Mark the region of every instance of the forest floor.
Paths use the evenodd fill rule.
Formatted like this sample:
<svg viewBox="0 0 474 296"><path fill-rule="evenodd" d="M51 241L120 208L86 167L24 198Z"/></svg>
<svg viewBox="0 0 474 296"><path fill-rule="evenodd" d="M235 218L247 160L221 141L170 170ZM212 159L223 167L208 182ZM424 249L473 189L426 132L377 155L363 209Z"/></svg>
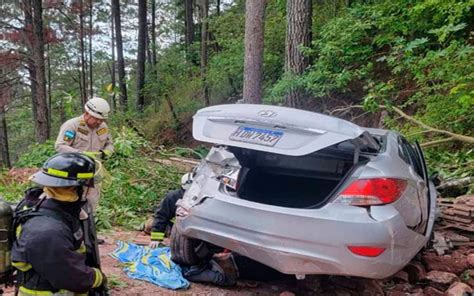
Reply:
<svg viewBox="0 0 474 296"><path fill-rule="evenodd" d="M223 288L208 284L191 283L189 289L176 291L168 290L146 282L130 279L123 271L123 266L115 259L108 255L117 247L115 240L121 240L144 245L149 242L149 236L137 231L124 231L117 229L113 232L102 235L106 242L100 246L102 265L103 271L112 279L111 295L279 295L283 296L296 295L328 295L343 296L362 295L366 296L375 295L386 295L390 296L407 295L446 295L461 296L463 292L473 288L474 282L474 248L466 246L457 247L451 250L445 255L439 256L432 250L425 250L404 269L389 279L379 280L334 276L309 276L302 280L289 280L269 282L262 282L239 280L235 287ZM458 234L455 230L442 230L443 235L450 236Z"/></svg>

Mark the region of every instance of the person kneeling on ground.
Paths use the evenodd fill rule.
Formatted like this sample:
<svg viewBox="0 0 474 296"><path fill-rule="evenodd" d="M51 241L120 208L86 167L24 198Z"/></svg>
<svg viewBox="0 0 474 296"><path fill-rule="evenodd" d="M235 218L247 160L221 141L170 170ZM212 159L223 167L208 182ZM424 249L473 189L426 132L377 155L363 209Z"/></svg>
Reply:
<svg viewBox="0 0 474 296"><path fill-rule="evenodd" d="M100 269L87 266L83 232L79 216L83 203L80 198L83 190L83 186L93 186L93 178L95 170L95 164L92 159L79 153L63 153L54 156L47 160L40 171L31 176L32 182L45 187L29 189L26 194L24 204L19 204L16 221L15 237L12 248L12 264L17 270L17 280L19 287L18 295L74 295L78 293L86 293L94 289L105 288L106 282L106 277ZM28 200L33 200L34 205L28 205Z"/></svg>
<svg viewBox="0 0 474 296"><path fill-rule="evenodd" d="M159 247L162 243L168 228L171 229L172 225L174 224L174 220L176 212L176 202L183 197L185 191L191 186L193 173L188 173L183 175L181 179L181 188L173 191L168 192L164 198L157 207L155 212L153 216L153 221L151 225L151 241L148 247L154 248Z"/></svg>
<svg viewBox="0 0 474 296"><path fill-rule="evenodd" d="M243 279L257 281L265 281L287 279L292 280L296 279L293 276L281 273L265 265L255 261L247 257L240 255L236 253L227 252L223 253L215 254L211 260L198 265L190 266L181 266L184 278L192 282L212 283L221 286L232 286L236 284L237 279Z"/></svg>

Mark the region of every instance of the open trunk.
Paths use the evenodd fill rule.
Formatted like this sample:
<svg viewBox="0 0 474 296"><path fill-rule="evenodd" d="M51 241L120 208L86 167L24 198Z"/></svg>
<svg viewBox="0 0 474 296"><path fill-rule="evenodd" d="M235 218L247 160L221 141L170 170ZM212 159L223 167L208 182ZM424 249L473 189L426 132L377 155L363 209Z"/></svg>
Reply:
<svg viewBox="0 0 474 296"><path fill-rule="evenodd" d="M239 178L237 196L243 199L271 205L294 208L317 208L324 205L338 186L350 173L355 165L363 165L369 159L365 156L359 156L358 161L354 163L354 152L344 151L333 148L329 148L304 156L297 157L232 147L230 149L238 159L242 167Z"/></svg>

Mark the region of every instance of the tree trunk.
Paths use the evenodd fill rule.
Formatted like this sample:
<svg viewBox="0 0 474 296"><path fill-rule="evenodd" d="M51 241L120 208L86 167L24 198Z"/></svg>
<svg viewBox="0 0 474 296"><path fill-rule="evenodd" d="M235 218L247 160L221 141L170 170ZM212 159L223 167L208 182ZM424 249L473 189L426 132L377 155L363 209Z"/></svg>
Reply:
<svg viewBox="0 0 474 296"><path fill-rule="evenodd" d="M201 77L203 84L203 90L205 105L208 106L210 105L209 91L209 87L207 81L206 74L207 76L208 58L208 42L209 38L208 29L208 18L209 0L201 0L201 5L200 9L201 13L201 55L200 63Z"/></svg>
<svg viewBox="0 0 474 296"><path fill-rule="evenodd" d="M35 38L24 38L26 39L28 55L26 59L26 65L28 72L29 76L30 86L32 105L32 112L34 124L35 132L37 129L37 94L36 71L36 66L33 59L32 55L34 46ZM26 36L33 36L33 26L32 5L31 0L24 0L23 3L23 10L25 17L25 32Z"/></svg>
<svg viewBox="0 0 474 296"><path fill-rule="evenodd" d="M52 97L51 78L51 59L50 54L51 56L50 46L48 42L47 47L47 66L48 64L47 73L47 85L48 97L48 101L47 99L49 113L48 114L48 128L50 132L51 130L52 116Z"/></svg>
<svg viewBox="0 0 474 296"><path fill-rule="evenodd" d="M87 100L87 92L86 71L85 51L84 36L84 9L83 0L79 0L80 6L79 18L80 26L80 59L81 69L80 69L82 90L81 95L82 105L84 106Z"/></svg>
<svg viewBox="0 0 474 296"><path fill-rule="evenodd" d="M188 51L194 40L194 33L193 12L193 0L185 0L185 44Z"/></svg>
<svg viewBox="0 0 474 296"><path fill-rule="evenodd" d="M10 168L11 166L9 154L8 139L7 129L6 116L5 109L3 105L3 103L0 107L0 146L1 162L1 166L3 167Z"/></svg>
<svg viewBox="0 0 474 296"><path fill-rule="evenodd" d="M125 76L125 64L123 54L123 46L121 28L120 5L119 0L112 0L112 8L114 19L116 39L118 70L119 81L120 95L120 107L122 111L126 111L128 108L128 102L126 85Z"/></svg>
<svg viewBox="0 0 474 296"><path fill-rule="evenodd" d="M216 0L216 15L219 16L220 16L220 8L221 2L220 0Z"/></svg>
<svg viewBox="0 0 474 296"><path fill-rule="evenodd" d="M245 27L245 53L244 72L243 95L244 102L257 104L261 103L262 97L263 54L264 48L264 23L266 0L246 0Z"/></svg>
<svg viewBox="0 0 474 296"><path fill-rule="evenodd" d="M49 137L48 109L46 95L45 59L44 52L45 54L44 46L45 44L43 32L42 5L42 0L33 0L33 24L35 45L33 49L33 57L35 62L36 68L37 96L37 119L36 140L40 143L44 143Z"/></svg>
<svg viewBox="0 0 474 296"><path fill-rule="evenodd" d="M115 43L114 22L114 18L112 14L111 21L111 56L112 60L111 73L112 95L112 102L113 110L116 110L116 97L115 93L116 81L116 71L115 50Z"/></svg>
<svg viewBox="0 0 474 296"><path fill-rule="evenodd" d="M91 99L94 95L93 90L93 67L92 44L93 24L93 1L95 0L88 0L89 2L89 94Z"/></svg>
<svg viewBox="0 0 474 296"><path fill-rule="evenodd" d="M11 166L9 155L8 141L7 128L6 118L5 107L10 100L11 96L11 87L8 82L3 84L0 80L0 156L1 158L0 167L5 167L10 168ZM0 68L0 76L6 75L4 69Z"/></svg>
<svg viewBox="0 0 474 296"><path fill-rule="evenodd" d="M143 90L145 82L145 64L146 36L147 32L146 13L146 0L138 0L138 27L139 25L138 34L138 39L137 62L137 76L136 85L137 99L137 112L143 112L144 106L144 97Z"/></svg>
<svg viewBox="0 0 474 296"><path fill-rule="evenodd" d="M311 39L311 33L312 5L311 0L294 0L292 1L287 1L287 28L286 37L285 60L285 71L287 74L297 76L302 74L308 66L309 62L308 58L304 56L301 50L301 46L310 47ZM290 107L298 108L302 107L305 94L305 90L298 87L293 87L288 93L285 98L286 105Z"/></svg>
<svg viewBox="0 0 474 296"><path fill-rule="evenodd" d="M156 50L157 52L156 37L156 0L152 0L152 8L151 19L152 17L151 24L151 51L152 53L151 58L151 62L153 66L155 66L157 62L157 55Z"/></svg>

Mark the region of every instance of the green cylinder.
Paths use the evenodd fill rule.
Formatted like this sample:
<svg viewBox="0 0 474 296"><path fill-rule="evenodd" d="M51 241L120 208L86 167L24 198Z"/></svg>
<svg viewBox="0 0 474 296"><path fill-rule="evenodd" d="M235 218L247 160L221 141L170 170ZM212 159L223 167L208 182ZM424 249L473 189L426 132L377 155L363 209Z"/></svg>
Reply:
<svg viewBox="0 0 474 296"><path fill-rule="evenodd" d="M10 204L1 198L0 199L0 277L9 272L11 268L11 250L12 244L10 235L12 230L11 228L12 226L13 212Z"/></svg>

